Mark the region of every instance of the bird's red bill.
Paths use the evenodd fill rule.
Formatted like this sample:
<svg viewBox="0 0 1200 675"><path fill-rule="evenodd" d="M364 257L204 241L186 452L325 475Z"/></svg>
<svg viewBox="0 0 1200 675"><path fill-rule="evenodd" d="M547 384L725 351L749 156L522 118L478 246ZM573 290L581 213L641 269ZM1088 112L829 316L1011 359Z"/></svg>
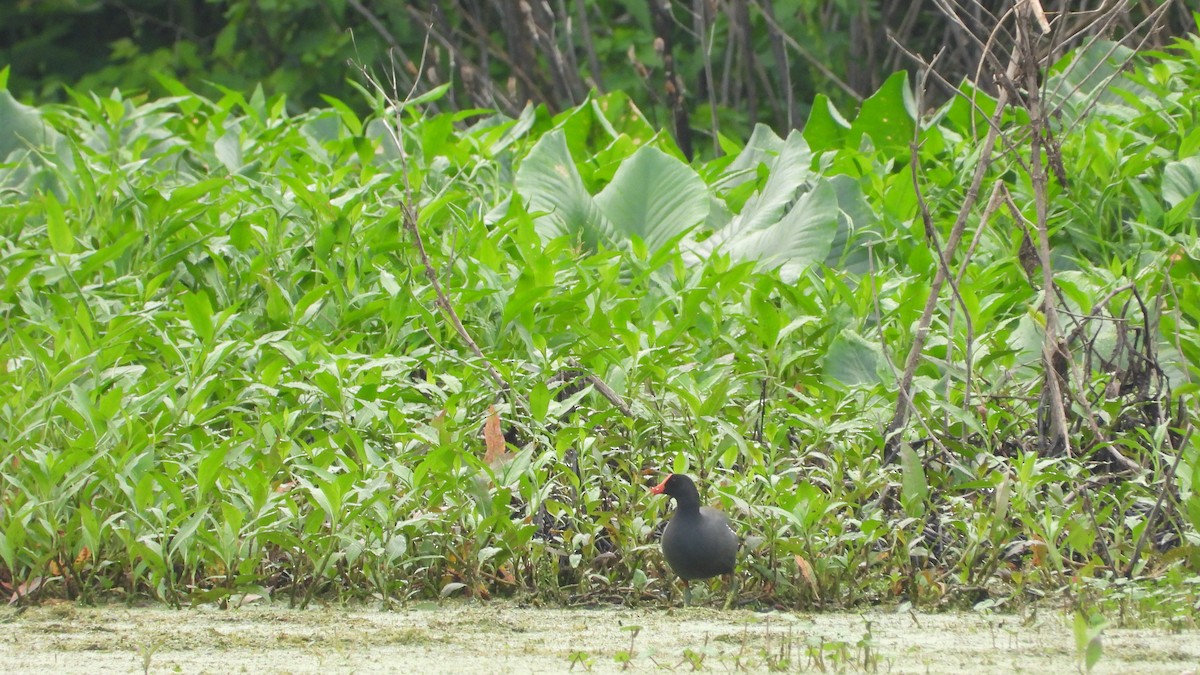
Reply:
<svg viewBox="0 0 1200 675"><path fill-rule="evenodd" d="M663 494L665 491L667 482L668 482L671 476L669 475L660 484L650 489L650 494Z"/></svg>

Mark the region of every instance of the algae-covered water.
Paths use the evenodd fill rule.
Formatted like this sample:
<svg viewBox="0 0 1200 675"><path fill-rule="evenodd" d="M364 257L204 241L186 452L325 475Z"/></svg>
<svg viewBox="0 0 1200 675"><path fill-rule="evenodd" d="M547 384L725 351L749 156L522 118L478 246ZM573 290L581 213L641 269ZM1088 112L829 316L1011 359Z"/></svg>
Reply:
<svg viewBox="0 0 1200 675"><path fill-rule="evenodd" d="M7 673L132 672L368 673L373 672L488 673L600 672L673 670L679 672L865 672L898 673L1077 672L1078 664L1070 616L1052 611L1020 616L967 613L812 613L604 608L598 609L523 608L513 604L456 602L385 611L338 607L302 611L258 605L234 610L56 606L0 610L0 670ZM1093 673L1200 673L1200 630L1107 627L1102 635L1102 656Z"/></svg>

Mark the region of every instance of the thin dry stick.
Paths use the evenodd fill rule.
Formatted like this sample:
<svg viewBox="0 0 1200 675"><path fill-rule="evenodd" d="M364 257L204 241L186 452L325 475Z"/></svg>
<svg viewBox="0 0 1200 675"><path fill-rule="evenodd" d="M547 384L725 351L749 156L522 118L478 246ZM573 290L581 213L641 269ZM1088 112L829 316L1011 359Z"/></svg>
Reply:
<svg viewBox="0 0 1200 675"><path fill-rule="evenodd" d="M426 41L426 51L428 51L428 44L430 36L437 40L451 55L457 63L471 63L450 36L445 36L435 29L428 16L424 15L419 9L410 5L405 5L405 11L415 20L427 26ZM510 67L513 76L528 88L530 97L536 100L550 100L550 98L530 76L528 72L506 52L489 44L488 52ZM487 36L487 27L482 25L469 11L461 14L473 28ZM515 107L516 101L509 101L502 94L502 89L493 87L497 97L511 107ZM454 29L453 32L462 34L461 29ZM426 56L422 54L422 68ZM464 40L469 40L470 36L464 36Z"/></svg>
<svg viewBox="0 0 1200 675"><path fill-rule="evenodd" d="M1042 154L1047 132L1037 80L1037 59L1032 37L1027 24L1032 18L1029 13L1021 12L1016 19L1017 41L1016 53L1021 56L1030 122L1033 130L1031 138L1030 180L1034 191L1038 240L1038 251L1043 277L1043 295L1042 310L1045 321L1043 348L1044 375L1048 394L1045 398L1050 409L1051 439L1042 438L1042 449L1056 448L1061 443L1064 453L1070 457L1072 453L1064 400L1065 370L1059 363L1070 363L1070 356L1061 340L1055 295L1051 290L1055 287L1054 275L1049 246L1048 219L1049 204L1048 191L1049 176L1042 162Z"/></svg>
<svg viewBox="0 0 1200 675"><path fill-rule="evenodd" d="M406 198L408 202L401 207L404 227L412 236L423 265L426 277L435 291L437 304L450 321L460 338L482 362L487 372L502 391L507 391L511 388L487 358L465 328L443 289L435 269L429 258L417 225L417 214L413 204L411 194Z"/></svg>
<svg viewBox="0 0 1200 675"><path fill-rule="evenodd" d="M564 38L566 47L562 54L565 62L565 67L570 78L572 101L580 99L587 94L587 87L579 75L580 71L577 55L578 48L575 43L574 24L573 18L566 7L565 0L558 0L558 17L552 17L552 23L561 22L564 27ZM560 49L556 41L556 52Z"/></svg>
<svg viewBox="0 0 1200 675"><path fill-rule="evenodd" d="M1114 42L1086 75L1066 94L1061 94L1061 89L1067 82L1067 78L1060 78L1056 88L1049 96L1065 103L1071 95L1081 90L1084 84L1091 81L1092 76L1108 63L1109 58L1123 43L1123 39ZM1173 3L1169 0L1146 16L1129 34L1135 33L1150 24L1144 36L1134 49L1136 51L1142 49L1149 40L1159 23L1165 16L1165 10ZM1101 99L1095 95L1064 133L1069 133L1081 122L1086 119L1089 112ZM1096 86L1097 90L1107 88L1112 81L1125 74L1124 68L1118 68ZM1085 44L1085 49L1100 39L1099 34ZM1112 20L1105 21L1105 17L1100 17L1094 24L1107 23ZM1061 105L1051 113L1056 114L1062 109ZM1103 26L1098 26L1096 33L1100 33Z"/></svg>
<svg viewBox="0 0 1200 675"><path fill-rule="evenodd" d="M348 3L353 9L364 17L372 27L389 46L389 50L400 56L407 67L412 62L399 43L380 19L358 0L348 0Z"/></svg>
<svg viewBox="0 0 1200 675"><path fill-rule="evenodd" d="M991 50L998 38L1011 35L1003 29L1003 21L1016 13L1038 23L1039 31L1043 28L1039 14L1040 7L1026 10L1023 2L1011 7L997 21L986 42L981 42L945 0L938 0L939 8L982 50L983 56L976 70L975 82L981 79L985 63L990 63L998 69L999 64ZM1042 100L1054 100L1063 102L1045 117L1055 117L1074 93L1078 92L1107 61L1120 45L1122 40L1113 44L1103 56L1083 78L1078 80L1069 93L1063 94L1060 89L1069 82L1067 78L1057 78L1057 88L1047 95L1043 93ZM1135 48L1139 51L1150 38L1154 29L1165 16L1165 9L1173 0L1169 1L1153 11L1131 31L1130 36L1141 30L1149 24L1150 28ZM1088 31L1097 34L1084 45L1085 49L1097 41L1116 15L1115 9L1101 15L1079 30L1076 35ZM997 80L1001 90L1007 92L1012 99L1022 100L1016 85L1008 76L998 76ZM1099 97L1094 97L1067 128L1067 133L1087 117L1087 113L1099 102ZM1025 132L1017 132L1012 140L1002 138L1008 148L1025 142ZM1114 79L1123 75L1123 69L1117 69L1095 88L1103 89ZM1015 151L1013 157L1028 174L1030 170ZM1039 66L1044 66L1043 60L1032 53L1031 58ZM1042 87L1048 86L1052 79L1046 77ZM894 43L903 51L908 52L892 38ZM1079 67L1077 61L1071 64L1072 69ZM1058 33L1053 33L1052 39L1058 38ZM973 96L971 102L977 109ZM907 54L916 60L915 55Z"/></svg>
<svg viewBox="0 0 1200 675"><path fill-rule="evenodd" d="M592 77L592 85L601 92L605 90L599 61L594 44L590 25L584 0L575 0L575 7L578 15L584 47Z"/></svg>
<svg viewBox="0 0 1200 675"><path fill-rule="evenodd" d="M775 20L773 13L767 14L756 0L752 3L763 15L769 28L793 49L806 61L823 75L849 95L853 100L861 102L864 98L848 84L842 80L819 59L815 57L782 29Z"/></svg>
<svg viewBox="0 0 1200 675"><path fill-rule="evenodd" d="M981 41L961 17L958 11L963 7L956 2L953 6L944 0L936 0L935 3L951 23L960 28L957 34L969 38L970 42L980 50L980 55L972 82L977 83L982 81L985 65L990 64L995 75L1003 71L1000 61L993 50L1001 36L1011 43L1012 39L1004 27L1004 23L1014 10L1010 8L998 18L990 13L988 15L993 27L988 36L986 42ZM1011 97L1019 100L1019 97L1006 79L1001 79L998 85L1009 85L1008 92ZM974 105L978 91L972 94L972 102ZM977 1L974 6L980 7Z"/></svg>
<svg viewBox="0 0 1200 675"><path fill-rule="evenodd" d="M1004 189L1003 182L998 182L993 185L993 191L981 216L980 221L965 255L964 260L972 259L991 221L993 215L1000 205L998 197L999 191ZM974 390L974 331L973 324L969 324L966 338L965 361L964 398L963 408L970 414ZM965 264L961 266L952 283L954 288L960 288L968 268ZM964 427L962 441L966 442L969 430Z"/></svg>
<svg viewBox="0 0 1200 675"><path fill-rule="evenodd" d="M949 278L949 262L937 239L937 234L932 217L920 185L920 161L919 150L920 124L914 126L913 138L910 147L910 165L914 190L923 222L926 238L937 252L940 271ZM956 278L949 281L954 298L962 309L967 326L967 366L966 385L969 392L970 386L970 351L974 336L973 322L968 308L960 293ZM929 72L933 70L940 55L939 52L922 72L918 82L917 93L917 110L922 109ZM946 451L936 435L931 436L942 451ZM962 268L965 269L969 257L963 259ZM950 370L946 369L946 378L950 378ZM953 333L953 324L951 323L951 333ZM947 418L946 427L950 426ZM948 407L945 414L949 415Z"/></svg>
<svg viewBox="0 0 1200 675"><path fill-rule="evenodd" d="M528 3L518 3L518 7L522 13L525 23L529 28L534 43L538 45L550 66L551 82L557 96L556 100L569 106L575 104L577 97L573 84L577 77L571 70L568 58L559 47L556 32L558 23L552 15L548 16L550 9L548 5L539 6L535 17L534 6ZM565 25L569 28L569 22Z"/></svg>
<svg viewBox="0 0 1200 675"><path fill-rule="evenodd" d="M1085 512L1090 520L1093 530L1096 535L1095 539L1099 546L1099 551L1101 558L1110 570L1116 572L1116 566L1111 554L1108 544L1102 530L1099 525L1090 498L1090 492L1086 486L1080 486L1080 492Z"/></svg>
<svg viewBox="0 0 1200 675"><path fill-rule="evenodd" d="M633 418L634 416L633 412L620 396L600 378L589 370L585 368L575 360L571 359L568 364L573 368L582 373L584 378L593 385L595 389L611 402L619 411L628 417Z"/></svg>
<svg viewBox="0 0 1200 675"><path fill-rule="evenodd" d="M988 125L999 135L998 139L1010 153L1007 158L1013 161L1024 170L1028 171L1027 166L1021 157L1016 146L1015 141L1006 137L993 118L988 118ZM943 76L935 70L929 69L928 74L935 79L944 87L954 92L968 102L979 116L986 117L986 113L978 103L974 94L970 97L965 96L958 87L952 84ZM899 51L924 70L930 68L930 64L918 55L910 51L901 44L893 34L889 33L887 37ZM977 117L972 115L972 125Z"/></svg>
<svg viewBox="0 0 1200 675"><path fill-rule="evenodd" d="M1080 406L1086 413L1085 418L1094 435L1104 446L1111 457L1130 471L1136 471L1141 469L1140 465L1121 454L1115 447L1106 443L1107 437L1096 420L1090 403L1078 393L1084 389L1082 373L1076 375L1076 387L1068 388L1067 392ZM1082 332L1087 324L1086 319L1099 319L1099 313L1111 299L1121 292L1134 289L1134 284L1126 284L1112 291L1095 304L1091 313L1080 321L1066 339L1061 341L1064 346L1074 341ZM1004 189L1002 199L1014 221L1019 224L1027 237L1029 234L1028 225L1031 225L1013 201L1006 188ZM1051 289L1057 296L1057 285ZM1072 367L1076 364L1067 357ZM1045 295L1052 295L1048 291Z"/></svg>
<svg viewBox="0 0 1200 675"><path fill-rule="evenodd" d="M745 96L744 105L750 119L756 119L758 114L759 97L758 90L755 84L756 66L756 54L753 43L752 29L748 6L744 3L732 3L727 11L730 24L730 34L733 35L735 25L738 38L736 42L737 56L741 78L741 90Z"/></svg>
<svg viewBox="0 0 1200 675"><path fill-rule="evenodd" d="M761 0L760 9L769 22L769 38L773 57L776 63L782 85L781 95L783 99L785 117L783 121L783 128L789 130L793 129L796 123L794 94L792 87L789 59L780 33L776 28L777 24L773 8L773 0Z"/></svg>
<svg viewBox="0 0 1200 675"><path fill-rule="evenodd" d="M894 458L899 446L899 431L905 427L912 410L911 390L916 368L930 332L930 328L941 289L948 276L948 267L939 265L928 296L906 363L900 386L897 407L886 433L885 448L885 458ZM1007 105L1008 94L1003 90L998 93L996 110L990 122L976 169L945 247L944 254L947 260L953 259L961 240L969 217L978 200L982 182L993 161L992 153L1000 133L999 126ZM1009 77L1015 74L1018 56L1015 50L1008 66Z"/></svg>
<svg viewBox="0 0 1200 675"><path fill-rule="evenodd" d="M712 53L715 40L715 23L709 11L711 5L705 0L695 0L694 18L695 30L695 39L702 45L703 63L703 70L705 81L705 87L710 109L710 122L714 156L721 156L719 137L718 108L716 97L716 85L713 74L712 59Z"/></svg>
<svg viewBox="0 0 1200 675"><path fill-rule="evenodd" d="M1152 529L1167 493L1173 484L1175 473L1182 459L1193 429L1189 423L1183 437L1176 447L1176 457L1163 480L1158 496L1147 518L1146 523L1138 540L1125 572L1124 577L1131 578L1149 534Z"/></svg>
<svg viewBox="0 0 1200 675"><path fill-rule="evenodd" d="M876 319L875 323L882 354L895 379L900 377L893 358L887 347L887 341L884 332L883 312L880 305L874 251L873 247L868 247L869 277L871 281L871 295ZM948 455L949 451L929 426L924 418L918 417L917 422L924 430L927 438L931 439L941 452ZM894 458L890 454L884 458L887 464Z"/></svg>
<svg viewBox="0 0 1200 675"><path fill-rule="evenodd" d="M467 331L445 293L425 247L417 225L418 219L416 201L408 175L407 155L399 126L403 109L413 97L419 80L414 80L412 87L404 99L400 101L395 93L395 76L393 75L393 94L387 97L390 105L395 109L396 124L387 126L388 132L399 153L405 193L405 203L401 206L402 226L412 235L427 278L436 293L436 303L450 321L460 338L483 363L486 371L502 391L511 390L509 385L491 363ZM422 51L422 61L418 73L423 72L425 57L428 51L428 41L433 29L430 25L427 31L425 45ZM362 72L371 84L381 91L386 91L376 79L363 68Z"/></svg>

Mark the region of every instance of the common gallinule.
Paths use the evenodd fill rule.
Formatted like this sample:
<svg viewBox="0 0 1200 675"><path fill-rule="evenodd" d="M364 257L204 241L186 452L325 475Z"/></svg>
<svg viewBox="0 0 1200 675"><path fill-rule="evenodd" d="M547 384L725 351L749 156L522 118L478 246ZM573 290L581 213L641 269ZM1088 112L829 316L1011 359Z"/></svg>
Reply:
<svg viewBox="0 0 1200 675"><path fill-rule="evenodd" d="M662 551L670 567L682 580L684 587L684 606L689 605L691 596L689 581L733 573L739 541L730 526L728 518L719 510L701 505L697 488L691 478L682 474L669 474L664 481L649 491L654 494L667 494L676 500L676 509L661 537Z"/></svg>

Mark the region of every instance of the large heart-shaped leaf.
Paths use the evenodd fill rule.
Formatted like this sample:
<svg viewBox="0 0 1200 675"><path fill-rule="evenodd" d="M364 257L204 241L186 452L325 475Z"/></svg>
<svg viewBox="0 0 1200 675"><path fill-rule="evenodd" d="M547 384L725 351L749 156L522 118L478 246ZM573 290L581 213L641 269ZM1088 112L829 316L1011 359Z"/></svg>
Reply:
<svg viewBox="0 0 1200 675"><path fill-rule="evenodd" d="M812 154L807 143L799 132L794 131L788 136L779 153L769 165L769 175L761 192L748 200L740 214L731 225L739 231L748 232L761 230L779 221L789 205L795 198L800 187L814 175L811 169Z"/></svg>
<svg viewBox="0 0 1200 675"><path fill-rule="evenodd" d="M848 141L852 146L859 146L861 135L870 137L874 147L893 157L906 157L909 153L908 147L912 143L916 121L916 107L905 71L899 71L888 78L878 90L864 101L850 129Z"/></svg>
<svg viewBox="0 0 1200 675"><path fill-rule="evenodd" d="M841 331L830 345L825 356L823 369L826 382L848 386L876 384L893 380L887 368L879 345L868 340L853 330L848 329Z"/></svg>
<svg viewBox="0 0 1200 675"><path fill-rule="evenodd" d="M1164 199L1171 208L1176 207L1187 200L1196 198L1197 193L1200 193L1200 156L1192 156L1166 165L1163 171L1162 190ZM1197 207L1193 206L1193 213L1200 211Z"/></svg>
<svg viewBox="0 0 1200 675"><path fill-rule="evenodd" d="M721 177L713 184L714 188L729 189L755 177L755 171L760 164L769 164L783 152L785 142L769 126L757 124L745 146L721 173Z"/></svg>
<svg viewBox="0 0 1200 675"><path fill-rule="evenodd" d="M515 176L516 191L522 196L531 212L540 213L535 222L538 234L547 239L568 235L579 237L593 248L606 238L611 228L584 185L568 149L565 134L557 129L543 136L525 158Z"/></svg>
<svg viewBox="0 0 1200 675"><path fill-rule="evenodd" d="M612 225L614 232L625 238L640 237L652 252L706 220L709 210L708 191L703 181L696 172L683 162L653 147L645 146L637 151L618 168L611 182L595 197L595 202Z"/></svg>
<svg viewBox="0 0 1200 675"><path fill-rule="evenodd" d="M703 259L717 251L726 253L735 260L758 260L762 269L778 269L783 279L794 280L811 264L824 261L829 253L838 229L838 206L836 193L828 181L820 180L815 187L800 198L779 218L769 223L760 217L736 218L722 231L691 248L692 254ZM750 230L749 225L758 227Z"/></svg>

